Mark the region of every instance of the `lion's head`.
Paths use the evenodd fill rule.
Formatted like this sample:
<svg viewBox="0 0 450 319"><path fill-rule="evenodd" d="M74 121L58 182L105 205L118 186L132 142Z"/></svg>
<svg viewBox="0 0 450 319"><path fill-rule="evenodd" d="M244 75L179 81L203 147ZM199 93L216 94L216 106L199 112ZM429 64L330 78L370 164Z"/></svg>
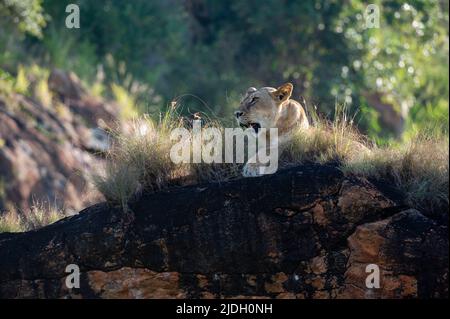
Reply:
<svg viewBox="0 0 450 319"><path fill-rule="evenodd" d="M292 93L293 87L292 83L287 83L276 89L271 87L265 87L258 89L250 86L240 104L239 108L235 113L239 126L247 128L252 127L257 134L260 128L270 128L275 126L279 113L282 104L289 99Z"/></svg>

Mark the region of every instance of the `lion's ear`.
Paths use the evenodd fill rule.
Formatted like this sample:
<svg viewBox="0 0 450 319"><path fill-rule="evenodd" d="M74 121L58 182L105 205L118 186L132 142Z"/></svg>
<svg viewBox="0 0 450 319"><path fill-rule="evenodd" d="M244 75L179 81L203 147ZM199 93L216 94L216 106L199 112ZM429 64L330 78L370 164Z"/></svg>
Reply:
<svg viewBox="0 0 450 319"><path fill-rule="evenodd" d="M258 90L254 87L249 87L251 88L248 88L246 93L249 94L256 92Z"/></svg>
<svg viewBox="0 0 450 319"><path fill-rule="evenodd" d="M280 102L283 102L289 99L292 93L293 89L293 85L290 83L286 83L278 87L276 91L272 93L275 99Z"/></svg>

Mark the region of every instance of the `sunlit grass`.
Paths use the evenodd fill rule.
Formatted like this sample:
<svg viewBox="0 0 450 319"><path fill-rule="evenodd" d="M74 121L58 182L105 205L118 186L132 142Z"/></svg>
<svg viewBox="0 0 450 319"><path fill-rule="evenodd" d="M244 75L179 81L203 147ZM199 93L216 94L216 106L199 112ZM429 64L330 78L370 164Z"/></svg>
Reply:
<svg viewBox="0 0 450 319"><path fill-rule="evenodd" d="M39 79L35 85L34 91L34 95L36 98L40 103L42 105L49 108L52 106L52 101L53 95L48 86L48 82L46 78L42 79Z"/></svg>
<svg viewBox="0 0 450 319"><path fill-rule="evenodd" d="M432 210L441 208L449 203L449 142L448 137L438 137L418 135L404 143L391 146L386 146L381 148L373 147L371 152L365 153L353 160L344 162L343 167L344 172L388 182L401 191L407 204L418 209Z"/></svg>
<svg viewBox="0 0 450 319"><path fill-rule="evenodd" d="M171 132L176 128L183 127L189 129L188 123L175 113L175 109L171 108L156 121L147 116L140 117L131 121L126 133L113 133L113 145L107 156L108 161L100 174L93 174L93 182L101 193L109 200L120 205L126 209L128 200L134 195L142 191L152 192L177 185L183 185L207 181L221 181L238 176L239 172L237 165L229 164L189 164L185 163L175 164L170 157L170 150L174 143L170 138ZM206 125L212 125L219 128L219 124L212 122Z"/></svg>
<svg viewBox="0 0 450 319"><path fill-rule="evenodd" d="M25 95L29 92L28 91L30 84L28 79L26 76L26 71L24 67L19 65L18 69L17 74L15 81L14 88L16 92Z"/></svg>
<svg viewBox="0 0 450 319"><path fill-rule="evenodd" d="M336 107L336 113L335 120L331 121L321 118L313 112L311 115L311 127L307 130L297 130L289 141L282 147L281 160L285 165L298 164L306 162L314 162L323 164L331 162L342 163L354 160L364 153L370 152L371 143L354 127L352 118L348 118L346 109Z"/></svg>
<svg viewBox="0 0 450 319"><path fill-rule="evenodd" d="M335 120L330 121L313 116L311 129L305 131L300 129L294 133L290 141L281 147L280 168L305 163L335 163L346 175L354 175L377 180L384 180L395 187L404 194L405 202L411 206L420 209L432 209L448 204L448 136L421 136L404 143L380 147L371 142L354 127L352 119L347 117L345 110L337 110ZM170 132L177 127L188 127L186 121L172 108L156 121L147 116L133 120L126 135L117 133L113 138L114 145L108 154L108 162L102 173L94 175L94 183L109 201L119 204L126 209L129 199L142 192L153 192L173 186L214 181L222 181L241 177L241 164L174 164L170 158L170 150L174 142L170 140ZM204 126L212 126L224 130L219 122L206 120Z"/></svg>
<svg viewBox="0 0 450 319"><path fill-rule="evenodd" d="M125 208L128 199L140 190L148 190L152 191L161 189L168 186L170 180L184 174L186 168L174 164L170 159L170 146L171 148L170 133L171 129L176 127L170 115L166 115L158 124L146 116L136 119L130 121L126 133L113 132L113 145L107 156L108 161L102 173L93 175L93 180L99 191L103 193L108 200L119 203Z"/></svg>
<svg viewBox="0 0 450 319"><path fill-rule="evenodd" d="M111 89L115 102L119 105L120 109L120 115L121 119L126 120L132 119L138 117L138 111L136 107L136 103L135 99L126 89L121 86L117 84L112 84Z"/></svg>
<svg viewBox="0 0 450 319"><path fill-rule="evenodd" d="M34 202L29 211L23 212L13 209L0 214L0 233L7 232L22 232L37 229L53 223L67 216L64 211L53 205L41 202Z"/></svg>

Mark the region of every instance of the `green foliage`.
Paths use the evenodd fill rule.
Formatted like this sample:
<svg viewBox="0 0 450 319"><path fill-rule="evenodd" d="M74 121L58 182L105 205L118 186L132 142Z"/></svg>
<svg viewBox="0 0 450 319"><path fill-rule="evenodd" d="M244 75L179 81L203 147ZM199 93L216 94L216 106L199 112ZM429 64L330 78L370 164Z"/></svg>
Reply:
<svg viewBox="0 0 450 319"><path fill-rule="evenodd" d="M123 120L130 119L137 117L138 115L135 98L129 94L127 90L120 86L116 84L112 84L111 88L114 98L114 100L118 103L120 107L121 113L120 115Z"/></svg>
<svg viewBox="0 0 450 319"><path fill-rule="evenodd" d="M94 79L96 72L96 66L99 60L99 59L95 51L95 46L88 41L73 35L69 30L64 27L57 27L53 24L48 27L42 42L42 48L39 49L41 55L46 64L57 68L75 72L79 76L86 81L91 81Z"/></svg>
<svg viewBox="0 0 450 319"><path fill-rule="evenodd" d="M43 65L73 71L89 84L93 92L113 97L117 93L110 89L113 83L125 89L142 111L156 113L161 110L155 105L164 105L182 95L187 112L202 111L214 116L231 118L241 95L248 86L275 86L287 81L295 83L294 99L304 95L309 105L316 105L321 112L333 117L335 103L346 103L352 112L356 112L359 128L382 143L401 135L383 122L382 110L376 109L367 95L378 94L382 103L390 107L401 118L406 120L405 137L411 136L416 130L432 123L445 131L448 126L448 70L448 1L420 1L377 0L372 2L380 7L380 28L366 29L364 14L368 4L357 0L342 1L320 0L303 1L215 0L128 1L48 0L41 4L49 18L41 40L28 36L20 44L12 35L0 33L0 66L11 72L17 69L17 63L30 64L36 61ZM44 25L44 17L39 0L15 1L0 0L0 12L8 17L0 23L6 26L17 26L11 21L26 8L35 12L26 16L36 23L23 23L30 34ZM65 24L65 6L74 2L80 6L81 29L66 29ZM99 68L103 79L98 81ZM6 10L6 3L14 4Z"/></svg>
<svg viewBox="0 0 450 319"><path fill-rule="evenodd" d="M28 80L25 72L26 72L24 67L20 65L18 69L17 75L15 81L14 87L15 91L21 94L26 95L30 84Z"/></svg>
<svg viewBox="0 0 450 319"><path fill-rule="evenodd" d="M0 99L4 100L6 104L7 109L10 110L14 109L17 105L16 101L12 98L13 94L15 90L15 78L9 73L1 68L0 69Z"/></svg>
<svg viewBox="0 0 450 319"><path fill-rule="evenodd" d="M353 47L357 48L351 65L345 65L347 82L342 88L349 88L348 92L363 105L367 103L364 98L364 92L376 91L382 93L384 102L392 105L396 112L405 116L411 113L408 121L423 126L432 118L440 126L448 125L448 110L446 117L444 110L448 108L448 87L449 83L448 72L444 71L448 66L449 45L448 40L448 2L440 2L436 0L426 1L413 1L403 2L388 0L372 2L380 7L380 28L366 29L363 15L366 5L358 1L351 1L351 4L342 15L340 27ZM369 129L374 129L372 116L366 123ZM415 127L409 123L408 129ZM385 137L390 132L384 132Z"/></svg>
<svg viewBox="0 0 450 319"><path fill-rule="evenodd" d="M0 0L0 25L2 28L13 29L18 29L19 31L28 33L40 37L42 29L45 25L45 18L42 6L42 0Z"/></svg>
<svg viewBox="0 0 450 319"><path fill-rule="evenodd" d="M12 93L14 89L14 78L11 74L4 70L0 68L0 96L6 96Z"/></svg>

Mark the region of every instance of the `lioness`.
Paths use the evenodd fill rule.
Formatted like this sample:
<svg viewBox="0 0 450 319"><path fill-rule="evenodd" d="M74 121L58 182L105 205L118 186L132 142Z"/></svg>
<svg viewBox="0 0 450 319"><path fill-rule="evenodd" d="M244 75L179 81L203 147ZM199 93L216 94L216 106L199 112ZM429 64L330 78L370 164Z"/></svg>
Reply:
<svg viewBox="0 0 450 319"><path fill-rule="evenodd" d="M290 99L294 86L290 83L286 83L276 89L271 87L265 87L258 89L250 86L240 104L239 108L235 113L236 118L240 127L252 128L258 136L261 128L278 128L278 139L272 142L268 147L277 147L282 143L288 141L291 134L296 128L307 129L309 124L305 111L299 102ZM243 176L248 177L252 177L261 175L261 164L257 161L259 149L256 154L248 160L243 169Z"/></svg>

